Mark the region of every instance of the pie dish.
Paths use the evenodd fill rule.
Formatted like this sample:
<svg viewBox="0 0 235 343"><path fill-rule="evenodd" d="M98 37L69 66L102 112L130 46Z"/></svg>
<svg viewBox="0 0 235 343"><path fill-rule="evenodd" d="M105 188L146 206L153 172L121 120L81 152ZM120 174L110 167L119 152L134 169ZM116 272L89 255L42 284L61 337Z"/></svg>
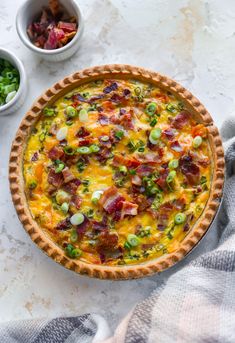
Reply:
<svg viewBox="0 0 235 343"><path fill-rule="evenodd" d="M171 79L145 69L124 65L107 65L87 69L72 75L57 83L43 94L34 104L23 120L13 142L10 160L10 183L13 201L22 224L37 245L57 262L78 273L105 279L125 279L142 277L169 268L189 253L207 231L215 215L221 200L224 176L224 158L221 140L209 114L200 102L188 91Z"/></svg>

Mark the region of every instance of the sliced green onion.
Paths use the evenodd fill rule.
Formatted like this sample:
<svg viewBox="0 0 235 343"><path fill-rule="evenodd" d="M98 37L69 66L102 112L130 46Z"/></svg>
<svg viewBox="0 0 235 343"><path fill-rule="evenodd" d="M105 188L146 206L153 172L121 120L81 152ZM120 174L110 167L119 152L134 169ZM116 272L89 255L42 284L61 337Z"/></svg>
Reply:
<svg viewBox="0 0 235 343"><path fill-rule="evenodd" d="M69 243L65 249L67 255L71 258L77 258L81 256L82 252L80 249L76 248L73 248L75 247L71 244L70 245Z"/></svg>
<svg viewBox="0 0 235 343"><path fill-rule="evenodd" d="M130 245L131 247L135 247L139 245L140 243L140 239L134 234L129 234L127 237L127 241Z"/></svg>
<svg viewBox="0 0 235 343"><path fill-rule="evenodd" d="M66 109L66 113L68 117L73 118L77 116L77 110L72 106L67 106Z"/></svg>
<svg viewBox="0 0 235 343"><path fill-rule="evenodd" d="M60 205L64 205L64 203L67 203L69 201L70 197L68 193L62 190L58 190L56 194L56 195L55 199L58 204Z"/></svg>
<svg viewBox="0 0 235 343"><path fill-rule="evenodd" d="M152 127L154 127L157 123L157 119L155 118L151 120L150 125Z"/></svg>
<svg viewBox="0 0 235 343"><path fill-rule="evenodd" d="M100 151L100 147L98 145L94 144L89 147L90 151L95 153Z"/></svg>
<svg viewBox="0 0 235 343"><path fill-rule="evenodd" d="M64 214L67 214L69 209L69 204L66 202L64 202L63 204L62 202L61 209Z"/></svg>
<svg viewBox="0 0 235 343"><path fill-rule="evenodd" d="M15 91L15 84L9 84L11 85L6 85L4 88L4 94L6 95L11 92L14 91Z"/></svg>
<svg viewBox="0 0 235 343"><path fill-rule="evenodd" d="M162 132L161 128L156 128L152 130L151 129L150 135L153 140L156 140L160 138L162 133Z"/></svg>
<svg viewBox="0 0 235 343"><path fill-rule="evenodd" d="M81 109L79 113L79 120L82 122L87 122L89 119L87 110L83 109Z"/></svg>
<svg viewBox="0 0 235 343"><path fill-rule="evenodd" d="M36 188L37 187L37 183L34 179L34 181L29 182L28 188L32 190Z"/></svg>
<svg viewBox="0 0 235 343"><path fill-rule="evenodd" d="M63 127L59 129L56 135L57 140L61 141L65 139L66 139L68 131L68 128L67 127Z"/></svg>
<svg viewBox="0 0 235 343"><path fill-rule="evenodd" d="M155 114L155 113L157 109L157 104L154 102L149 103L146 107L146 113L151 116L154 114Z"/></svg>
<svg viewBox="0 0 235 343"><path fill-rule="evenodd" d="M170 171L170 172L167 177L166 180L167 183L171 183L174 179L176 176L176 172L177 171L174 170Z"/></svg>
<svg viewBox="0 0 235 343"><path fill-rule="evenodd" d="M79 225L83 223L85 218L84 219L84 215L81 213L77 213L73 215L70 219L70 223L75 226Z"/></svg>
<svg viewBox="0 0 235 343"><path fill-rule="evenodd" d="M115 134L115 137L120 140L121 140L124 135L124 133L121 129L119 132L118 130Z"/></svg>
<svg viewBox="0 0 235 343"><path fill-rule="evenodd" d="M44 116L50 117L55 115L55 109L47 107L45 107L43 111Z"/></svg>
<svg viewBox="0 0 235 343"><path fill-rule="evenodd" d="M99 190L98 191L94 191L92 195L91 200L93 204L97 204L99 200L100 199L102 194L103 194L103 191Z"/></svg>
<svg viewBox="0 0 235 343"><path fill-rule="evenodd" d="M172 113L175 113L176 112L176 108L175 105L174 105L170 103L166 106L166 110Z"/></svg>
<svg viewBox="0 0 235 343"><path fill-rule="evenodd" d="M81 147L80 146L77 150L78 153L83 154L90 154L91 152L90 148L85 146Z"/></svg>
<svg viewBox="0 0 235 343"><path fill-rule="evenodd" d="M132 249L131 248L131 245L126 241L124 244L124 248L128 250Z"/></svg>
<svg viewBox="0 0 235 343"><path fill-rule="evenodd" d="M176 159L172 159L174 160L169 161L168 165L169 169L174 169L178 168L179 164L179 161Z"/></svg>
<svg viewBox="0 0 235 343"><path fill-rule="evenodd" d="M74 243L75 242L77 241L78 237L77 231L74 229L72 229L70 236L70 241Z"/></svg>
<svg viewBox="0 0 235 343"><path fill-rule="evenodd" d="M101 141L105 142L109 140L109 136L105 135L103 136L101 136L100 139Z"/></svg>
<svg viewBox="0 0 235 343"><path fill-rule="evenodd" d="M196 136L193 140L193 146L194 148L198 148L202 143L202 141L203 141L201 136Z"/></svg>
<svg viewBox="0 0 235 343"><path fill-rule="evenodd" d="M119 169L120 172L124 174L127 174L127 167L125 166L120 166Z"/></svg>
<svg viewBox="0 0 235 343"><path fill-rule="evenodd" d="M135 93L138 97L140 95L142 91L140 87L136 87L134 90Z"/></svg>
<svg viewBox="0 0 235 343"><path fill-rule="evenodd" d="M131 175L136 175L136 170L134 169L130 169L129 172Z"/></svg>
<svg viewBox="0 0 235 343"><path fill-rule="evenodd" d="M11 91L13 92L8 93L5 100L6 103L10 102L15 96L17 92L15 91Z"/></svg>
<svg viewBox="0 0 235 343"><path fill-rule="evenodd" d="M70 155L74 155L75 151L75 149L73 147L69 146L65 146L63 150L64 150L65 154Z"/></svg>
<svg viewBox="0 0 235 343"><path fill-rule="evenodd" d="M59 173L63 171L62 170L64 169L65 166L64 163L59 163L56 169L55 168L55 173Z"/></svg>
<svg viewBox="0 0 235 343"><path fill-rule="evenodd" d="M178 225L184 223L186 219L186 215L183 213L180 213L176 214L174 219L175 223L176 224Z"/></svg>

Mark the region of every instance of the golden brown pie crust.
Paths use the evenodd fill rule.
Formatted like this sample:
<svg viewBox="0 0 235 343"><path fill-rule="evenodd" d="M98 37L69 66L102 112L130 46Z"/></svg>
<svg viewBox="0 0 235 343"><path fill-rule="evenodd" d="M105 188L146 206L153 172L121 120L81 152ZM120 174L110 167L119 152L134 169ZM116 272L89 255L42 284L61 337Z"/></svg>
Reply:
<svg viewBox="0 0 235 343"><path fill-rule="evenodd" d="M165 270L184 258L200 240L204 236L210 225L216 213L220 203L222 195L224 179L224 154L221 139L210 115L198 99L193 96L190 92L173 80L158 73L141 68L128 65L113 64L108 65L92 67L73 74L58 82L48 89L36 100L31 108L26 114L21 123L12 145L9 164L9 179L13 202L20 220L33 241L49 256L65 267L83 275L104 279L133 279L151 275L158 272ZM67 257L62 249L53 242L42 230L34 219L33 219L28 207L24 190L24 184L22 164L24 151L31 129L37 120L43 108L53 103L59 98L81 84L89 82L101 78L133 78L143 81L152 83L162 88L171 92L184 102L185 105L198 121L207 126L209 131L209 139L213 157L213 172L210 196L205 208L200 218L182 242L180 248L174 252L138 265L116 266L108 266L88 264L79 260L73 260Z"/></svg>

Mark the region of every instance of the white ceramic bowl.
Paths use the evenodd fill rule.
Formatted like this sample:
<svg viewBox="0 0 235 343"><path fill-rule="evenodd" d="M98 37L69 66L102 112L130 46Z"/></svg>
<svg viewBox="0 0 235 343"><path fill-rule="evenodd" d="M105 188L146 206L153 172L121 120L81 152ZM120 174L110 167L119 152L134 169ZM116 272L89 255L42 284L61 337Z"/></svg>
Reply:
<svg viewBox="0 0 235 343"><path fill-rule="evenodd" d="M26 95L27 85L26 75L24 67L22 63L15 54L8 50L3 48L0 48L0 58L2 58L8 61L19 71L20 77L20 81L19 88L14 98L6 104L2 106L0 106L0 116L5 115L11 114L12 113L19 109L23 104Z"/></svg>
<svg viewBox="0 0 235 343"><path fill-rule="evenodd" d="M82 15L80 10L78 6L74 0L60 0L60 2L68 12L71 15L75 16L78 22L78 30L76 34L70 42L63 47L53 50L48 50L39 48L34 45L30 40L27 33L27 27L35 18L41 11L43 6L48 6L48 0L26 0L21 6L18 11L16 18L16 28L19 36L22 41L29 49L37 54L41 57L49 61L61 61L66 59L70 57L77 51L79 47L84 25Z"/></svg>

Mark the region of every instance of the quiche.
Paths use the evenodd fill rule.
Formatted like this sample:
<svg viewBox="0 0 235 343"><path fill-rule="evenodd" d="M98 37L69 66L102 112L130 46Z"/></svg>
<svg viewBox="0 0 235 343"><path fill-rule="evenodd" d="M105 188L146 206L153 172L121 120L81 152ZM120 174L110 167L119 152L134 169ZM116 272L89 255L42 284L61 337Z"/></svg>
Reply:
<svg viewBox="0 0 235 343"><path fill-rule="evenodd" d="M172 256L182 249L183 244L201 222L213 192L215 173L219 160L214 150L210 125L197 116L184 99L170 89L135 75L123 78L112 73L107 76L86 79L58 95L48 103L44 104L31 127L22 152L22 178L25 200L31 217L50 242L59 248L66 260L78 264L120 269L144 265ZM222 184L221 179L214 198L219 203ZM218 204L213 206L214 213L209 218L209 223L213 218ZM198 233L197 242L203 234Z"/></svg>

